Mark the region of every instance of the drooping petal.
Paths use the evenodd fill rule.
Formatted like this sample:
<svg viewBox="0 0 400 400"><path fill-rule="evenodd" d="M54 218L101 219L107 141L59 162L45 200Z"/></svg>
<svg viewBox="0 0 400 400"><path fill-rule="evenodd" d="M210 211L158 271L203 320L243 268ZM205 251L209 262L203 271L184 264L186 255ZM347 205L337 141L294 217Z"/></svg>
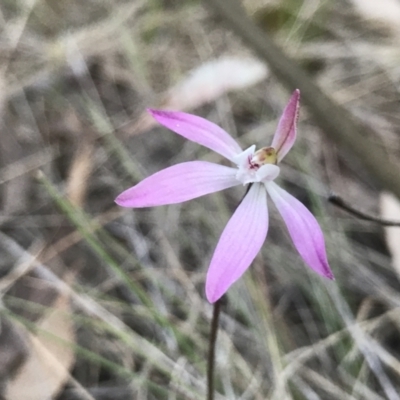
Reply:
<svg viewBox="0 0 400 400"><path fill-rule="evenodd" d="M295 141L297 132L297 123L299 111L300 92L297 88L292 95L288 103L283 112L281 117L271 145L277 152L277 159L279 163L289 151L293 145Z"/></svg>
<svg viewBox="0 0 400 400"><path fill-rule="evenodd" d="M304 205L294 197L273 182L269 182L265 184L268 192L285 222L293 242L300 255L309 267L319 274L330 279L334 279L333 274L329 266L326 253L324 237L321 229L316 219Z"/></svg>
<svg viewBox="0 0 400 400"><path fill-rule="evenodd" d="M234 282L238 280L250 265L256 256L265 240L268 229L268 215L266 193L264 186L256 183L252 185L249 191L229 221L222 234L211 261L206 280L206 295L209 302L213 303L219 299L229 288Z"/></svg>
<svg viewBox="0 0 400 400"><path fill-rule="evenodd" d="M222 155L232 161L233 157L242 151L240 147L234 139L224 130L215 124L203 118L193 115L181 112L154 110L148 110L159 123L164 126L187 139L200 144Z"/></svg>
<svg viewBox="0 0 400 400"><path fill-rule="evenodd" d="M240 184L235 177L236 173L236 169L203 161L194 161L178 164L162 170L150 176L139 183L135 186L122 192L114 201L119 205L125 207L131 207L135 208L148 207L179 203Z"/></svg>

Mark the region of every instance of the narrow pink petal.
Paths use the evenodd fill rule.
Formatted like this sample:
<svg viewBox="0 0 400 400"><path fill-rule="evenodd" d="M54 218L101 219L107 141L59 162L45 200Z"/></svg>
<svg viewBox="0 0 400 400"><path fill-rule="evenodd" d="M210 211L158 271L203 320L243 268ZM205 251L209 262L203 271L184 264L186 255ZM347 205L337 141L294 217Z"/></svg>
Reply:
<svg viewBox="0 0 400 400"><path fill-rule="evenodd" d="M318 222L308 209L298 200L273 182L269 182L265 185L268 192L285 222L287 226L290 235L296 248L306 264L319 274L330 279L334 279L333 274L329 266L326 253L324 237Z"/></svg>
<svg viewBox="0 0 400 400"><path fill-rule="evenodd" d="M202 161L195 161L178 164L162 170L150 176L139 183L135 186L122 192L114 201L119 205L125 207L132 207L136 208L157 206L182 202L231 187L239 184L238 180L235 178L237 170L233 168Z"/></svg>
<svg viewBox="0 0 400 400"><path fill-rule="evenodd" d="M271 145L277 152L277 159L279 163L289 151L293 145L295 141L297 132L297 123L299 111L300 92L297 88L293 93L288 103L283 112L281 117Z"/></svg>
<svg viewBox="0 0 400 400"><path fill-rule="evenodd" d="M234 282L238 280L250 265L256 256L265 240L268 228L268 215L266 193L264 185L256 183L251 186L249 191L229 221L222 234L211 261L206 280L206 295L209 302L213 303L219 299L229 288Z"/></svg>
<svg viewBox="0 0 400 400"><path fill-rule="evenodd" d="M149 109L148 110L159 123L164 126L187 139L200 144L222 155L232 161L233 157L242 151L240 147L234 139L224 130L215 124L203 118L193 115L187 113Z"/></svg>

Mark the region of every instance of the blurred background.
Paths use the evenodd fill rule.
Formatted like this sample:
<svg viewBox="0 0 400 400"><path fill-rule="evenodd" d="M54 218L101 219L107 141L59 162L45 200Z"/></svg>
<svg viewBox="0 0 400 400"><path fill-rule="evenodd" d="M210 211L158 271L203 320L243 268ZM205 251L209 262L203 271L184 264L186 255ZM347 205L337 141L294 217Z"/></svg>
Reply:
<svg viewBox="0 0 400 400"><path fill-rule="evenodd" d="M221 163L221 157L156 125L146 113L146 107L182 110L208 118L232 134L246 148L255 143L260 147L269 145L280 115L290 95L287 87L217 15L201 1L147 0L2 0L0 4L0 253L1 330L0 335L0 392L3 400L142 399L204 399L208 337L212 307L204 298L205 273L220 233L245 192L242 186L178 205L136 210L117 208L113 198L151 173L176 163L198 159ZM352 149L341 146L318 126L309 107L301 107L297 144L282 163L279 183L311 209L323 228L335 281L330 283L309 271L293 247L285 226L273 207L267 242L246 275L229 291L223 309L217 346L216 399L308 399L400 399L400 229L363 221L336 208L326 200L333 191L357 208L379 217L400 221L400 205L365 168L366 159L355 158ZM246 0L241 3L251 20L290 57L290 62L307 72L324 93L374 131L362 139L374 149L384 150L384 162L396 163L400 149L400 0Z"/></svg>

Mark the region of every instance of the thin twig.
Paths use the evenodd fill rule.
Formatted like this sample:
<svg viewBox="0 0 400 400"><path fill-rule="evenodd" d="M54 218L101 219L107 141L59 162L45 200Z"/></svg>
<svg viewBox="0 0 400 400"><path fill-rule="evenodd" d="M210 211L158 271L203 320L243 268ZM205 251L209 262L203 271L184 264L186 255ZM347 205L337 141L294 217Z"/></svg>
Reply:
<svg viewBox="0 0 400 400"><path fill-rule="evenodd" d="M219 322L219 318L221 306L221 298L214 303L213 308L213 315L211 325L210 335L209 342L209 349L207 367L207 400L214 400L214 380L215 358L215 347L217 338Z"/></svg>
<svg viewBox="0 0 400 400"><path fill-rule="evenodd" d="M347 203L339 196L335 194L331 194L328 198L328 201L351 214L360 219L377 223L383 226L400 226L400 221L392 221L383 219L379 217L370 215L356 209Z"/></svg>

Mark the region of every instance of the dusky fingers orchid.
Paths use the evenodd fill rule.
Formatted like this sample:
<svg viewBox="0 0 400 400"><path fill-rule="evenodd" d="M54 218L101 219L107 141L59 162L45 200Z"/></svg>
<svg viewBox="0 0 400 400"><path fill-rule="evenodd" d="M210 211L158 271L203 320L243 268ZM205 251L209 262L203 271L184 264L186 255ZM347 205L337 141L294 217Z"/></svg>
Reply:
<svg viewBox="0 0 400 400"><path fill-rule="evenodd" d="M281 117L271 145L256 151L255 144L243 151L234 139L226 132L215 124L200 117L180 112L153 110L148 110L159 123L187 139L200 144L222 155L233 163L233 168L207 162L195 161L177 164L152 175L119 195L115 201L120 206L137 208L179 203L241 184L251 186L225 228L217 245L207 273L206 284L206 295L209 302L214 303L240 278L254 260L265 240L268 228L267 192L271 198L285 222L295 247L307 265L322 276L333 279L333 275L328 264L323 234L317 220L304 205L274 182L279 174L280 169L277 165L290 150L296 139L296 127L299 110L300 91L296 90L292 95Z"/></svg>

